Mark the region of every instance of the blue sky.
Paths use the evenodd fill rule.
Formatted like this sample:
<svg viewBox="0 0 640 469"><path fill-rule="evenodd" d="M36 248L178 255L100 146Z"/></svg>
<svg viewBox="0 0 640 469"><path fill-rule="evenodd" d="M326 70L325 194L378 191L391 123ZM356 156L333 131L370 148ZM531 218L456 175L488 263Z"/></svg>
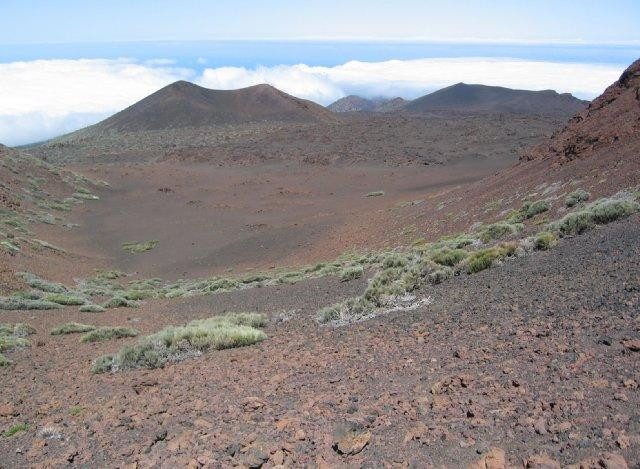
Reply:
<svg viewBox="0 0 640 469"><path fill-rule="evenodd" d="M454 2L421 0L236 0L232 1L164 0L0 0L0 16L3 20L0 30L0 44L28 43L193 40L228 38L367 38L425 38L431 40L538 42L626 43L639 40L640 4L639 0L495 0L479 1L459 0Z"/></svg>
<svg viewBox="0 0 640 469"><path fill-rule="evenodd" d="M640 0L578 1L523 0L447 1L413 0L242 0L228 1L164 0L0 0L0 143L18 145L46 139L98 122L174 81L184 79L209 88L232 89L266 82L288 93L326 105L348 94L413 98L458 82L476 83L532 90L552 89L590 100L602 92L640 53Z"/></svg>

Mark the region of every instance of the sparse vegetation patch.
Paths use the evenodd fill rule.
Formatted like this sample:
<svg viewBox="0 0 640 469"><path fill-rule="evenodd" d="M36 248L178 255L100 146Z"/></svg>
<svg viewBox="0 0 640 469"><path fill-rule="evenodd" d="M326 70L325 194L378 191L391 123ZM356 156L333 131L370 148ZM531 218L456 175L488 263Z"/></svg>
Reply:
<svg viewBox="0 0 640 469"><path fill-rule="evenodd" d="M84 299L73 295L67 294L50 294L45 297L47 301L48 301L62 305L83 305L87 301Z"/></svg>
<svg viewBox="0 0 640 469"><path fill-rule="evenodd" d="M590 194L588 192L581 189L577 189L568 195L565 201L565 205L570 208L576 205L581 202L587 201L590 197Z"/></svg>
<svg viewBox="0 0 640 469"><path fill-rule="evenodd" d="M57 327L51 330L50 333L52 335L64 335L78 333L84 333L95 330L97 328L92 325L87 325L75 322L70 322Z"/></svg>
<svg viewBox="0 0 640 469"><path fill-rule="evenodd" d="M4 431L3 435L5 438L9 438L19 433L24 432L25 432L30 428L28 424L20 423L22 424L17 424L12 426L6 430Z"/></svg>
<svg viewBox="0 0 640 469"><path fill-rule="evenodd" d="M556 244L556 237L553 233L549 232L542 232L537 234L535 238L535 242L534 247L538 250L549 250L552 246Z"/></svg>
<svg viewBox="0 0 640 469"><path fill-rule="evenodd" d="M105 340L138 336L139 332L135 329L127 327L99 327L101 328L94 329L90 332L82 337L81 342L88 343Z"/></svg>
<svg viewBox="0 0 640 469"><path fill-rule="evenodd" d="M132 254L145 252L151 250L156 247L159 242L158 240L153 240L145 242L126 242L122 244L122 249Z"/></svg>
<svg viewBox="0 0 640 469"><path fill-rule="evenodd" d="M116 355L108 355L98 358L94 363L92 369L94 373L114 372L139 368L156 368L163 367L168 363L176 362L205 353L209 351L251 345L266 339L266 335L258 328L266 325L268 319L265 315L254 313L230 313L223 316L216 316L206 319L192 321L183 326L170 326L154 334L141 338L136 345L122 348Z"/></svg>

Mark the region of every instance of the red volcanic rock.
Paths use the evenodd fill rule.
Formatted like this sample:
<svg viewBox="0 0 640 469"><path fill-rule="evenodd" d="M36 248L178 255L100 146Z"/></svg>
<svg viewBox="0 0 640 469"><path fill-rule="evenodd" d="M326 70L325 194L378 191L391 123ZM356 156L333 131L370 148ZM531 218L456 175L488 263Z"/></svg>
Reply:
<svg viewBox="0 0 640 469"><path fill-rule="evenodd" d="M637 157L640 149L640 60L637 60L626 69L618 80L610 86L584 110L572 117L563 129L552 136L549 141L534 147L522 156L520 160L529 160L549 158L556 158L560 163L576 159L589 157L604 152L614 151L624 156Z"/></svg>

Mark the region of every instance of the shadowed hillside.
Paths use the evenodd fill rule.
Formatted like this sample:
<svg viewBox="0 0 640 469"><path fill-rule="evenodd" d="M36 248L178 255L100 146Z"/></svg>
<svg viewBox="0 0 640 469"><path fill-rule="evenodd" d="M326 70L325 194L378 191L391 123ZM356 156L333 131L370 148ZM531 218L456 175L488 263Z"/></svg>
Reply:
<svg viewBox="0 0 640 469"><path fill-rule="evenodd" d="M578 99L567 93L559 94L552 90L536 91L520 90L491 86L458 83L416 99L408 103L403 109L412 112L452 111L469 112L504 112L550 114L573 114L585 108L588 103Z"/></svg>

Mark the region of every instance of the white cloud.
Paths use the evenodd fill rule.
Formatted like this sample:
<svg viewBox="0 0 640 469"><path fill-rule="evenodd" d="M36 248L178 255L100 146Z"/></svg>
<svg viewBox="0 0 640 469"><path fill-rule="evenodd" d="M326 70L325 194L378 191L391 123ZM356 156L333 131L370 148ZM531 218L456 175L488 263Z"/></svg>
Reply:
<svg viewBox="0 0 640 469"><path fill-rule="evenodd" d="M623 68L618 66L589 64L540 62L506 59L463 58L459 59L435 59L395 60L373 63L353 61L334 67L311 67L303 64L290 66L262 67L254 69L227 67L205 70L198 83L211 88L229 89L266 82L291 94L327 104L347 94L357 94L371 97L380 96L413 98L434 90L460 82L483 84L533 90L554 89L559 92L569 92L584 98L593 98L602 92L604 88L617 79Z"/></svg>
<svg viewBox="0 0 640 469"><path fill-rule="evenodd" d="M124 108L164 86L179 79L192 79L195 73L187 69L143 66L129 59L108 60L104 59L81 60L43 60L0 64L0 142L10 145L16 145L49 138L88 125Z"/></svg>
<svg viewBox="0 0 640 469"><path fill-rule="evenodd" d="M157 58L153 59L149 59L144 61L144 64L150 66L163 66L172 65L176 63L177 62L173 59L163 58Z"/></svg>
<svg viewBox="0 0 640 469"><path fill-rule="evenodd" d="M611 65L539 62L511 59L461 58L446 59L396 60L372 63L353 61L333 67L310 66L302 64L288 66L284 65L251 69L236 67L206 68L200 76L194 70L170 66L173 62L167 59L156 59L142 63L130 59L46 60L0 64L0 142L10 145L17 145L49 138L96 122L109 115L122 109L173 81L187 78L209 88L234 89L260 83L268 83L290 94L326 104L348 94L359 94L365 96L398 96L412 98L461 81L526 89L554 89L560 92L570 92L581 97L591 98L599 94L621 74L623 67Z"/></svg>

